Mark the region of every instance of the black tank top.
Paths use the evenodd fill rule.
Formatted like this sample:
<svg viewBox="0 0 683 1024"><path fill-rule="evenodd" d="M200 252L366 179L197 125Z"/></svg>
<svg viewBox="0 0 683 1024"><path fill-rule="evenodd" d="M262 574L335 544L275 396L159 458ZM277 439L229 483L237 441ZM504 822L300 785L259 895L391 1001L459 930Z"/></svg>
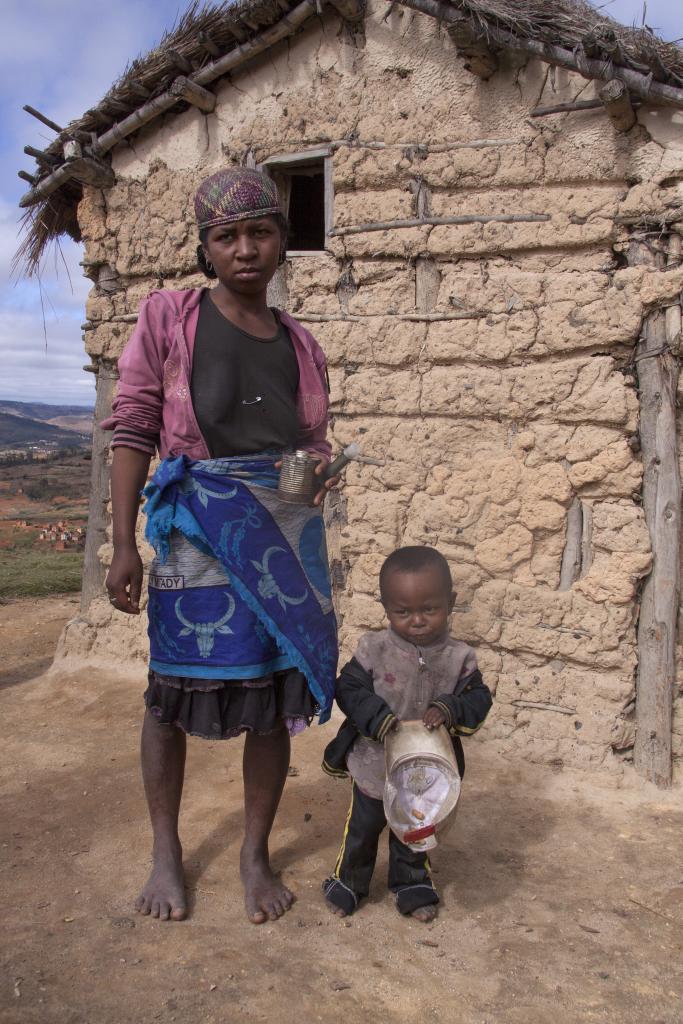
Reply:
<svg viewBox="0 0 683 1024"><path fill-rule="evenodd" d="M299 380L298 362L288 330L279 320L276 334L270 339L257 338L238 328L222 314L206 290L201 300L194 349L191 382L191 395L197 422L213 458L253 453L269 449L294 448L299 430L296 403Z"/></svg>

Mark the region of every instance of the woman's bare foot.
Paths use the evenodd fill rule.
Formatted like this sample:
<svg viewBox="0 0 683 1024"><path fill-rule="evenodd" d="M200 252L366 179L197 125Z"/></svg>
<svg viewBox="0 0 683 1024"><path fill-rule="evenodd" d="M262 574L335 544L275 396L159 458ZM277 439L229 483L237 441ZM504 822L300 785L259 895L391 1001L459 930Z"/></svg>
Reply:
<svg viewBox="0 0 683 1024"><path fill-rule="evenodd" d="M138 912L163 920L184 920L187 912L182 861L182 849L179 843L163 851L153 852L153 865L151 873L135 905Z"/></svg>
<svg viewBox="0 0 683 1024"><path fill-rule="evenodd" d="M415 919L423 923L428 923L436 918L438 911L437 905L433 904L425 906L419 907L412 911L411 916Z"/></svg>
<svg viewBox="0 0 683 1024"><path fill-rule="evenodd" d="M255 854L243 847L240 856L240 872L245 894L245 905L248 918L253 924L262 924L268 920L275 921L289 910L297 897L272 872L266 856Z"/></svg>

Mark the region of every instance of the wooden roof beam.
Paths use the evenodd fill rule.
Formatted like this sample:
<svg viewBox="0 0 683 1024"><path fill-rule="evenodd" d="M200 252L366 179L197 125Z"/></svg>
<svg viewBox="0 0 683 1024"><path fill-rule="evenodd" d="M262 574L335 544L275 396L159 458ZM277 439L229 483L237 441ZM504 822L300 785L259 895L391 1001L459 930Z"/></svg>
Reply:
<svg viewBox="0 0 683 1024"><path fill-rule="evenodd" d="M40 164L48 168L53 168L58 162L58 158L52 154L47 153L46 151L40 150L32 146L26 145L23 150L25 154L33 157Z"/></svg>
<svg viewBox="0 0 683 1024"><path fill-rule="evenodd" d="M654 104L683 108L683 90L653 80L652 75L646 75L604 60L590 59L583 53L569 50L563 47L528 38L521 38L510 32L489 23L486 34L489 43L503 48L528 54L546 63L576 71L585 78L603 81L614 79L622 81L632 94ZM390 0L434 18L447 26L465 23L469 25L469 19L462 12L439 0Z"/></svg>
<svg viewBox="0 0 683 1024"><path fill-rule="evenodd" d="M598 92L599 97L616 130L620 132L627 132L636 124L636 114L630 99L629 91L622 81L614 79L607 82Z"/></svg>
<svg viewBox="0 0 683 1024"><path fill-rule="evenodd" d="M176 49L168 47L165 52L172 63L176 68L185 74L191 74L193 70L192 65L188 59Z"/></svg>
<svg viewBox="0 0 683 1024"><path fill-rule="evenodd" d="M238 41L238 43L244 42L248 37L248 33L242 28L237 20L228 18L226 19L226 23L232 33ZM220 56L220 52L214 56L218 57Z"/></svg>
<svg viewBox="0 0 683 1024"><path fill-rule="evenodd" d="M221 51L208 32L202 29L198 34L198 41L205 51L215 58L220 57Z"/></svg>
<svg viewBox="0 0 683 1024"><path fill-rule="evenodd" d="M449 26L448 33L455 45L458 55L464 59L464 66L468 71L484 80L490 78L498 68L498 60L495 54L489 47L484 39L473 32L467 24L454 24Z"/></svg>
<svg viewBox="0 0 683 1024"><path fill-rule="evenodd" d="M253 38L233 48L227 53L194 72L190 80L195 86L204 86L225 75L296 31L316 10L315 0L304 0L285 14L282 19ZM179 97L169 89L146 103L92 141L92 157L101 157L118 143L143 126L170 109L178 102ZM29 192L22 197L19 204L21 208L30 207L53 192L72 177L76 177L71 168L72 161L67 161L43 179Z"/></svg>
<svg viewBox="0 0 683 1024"><path fill-rule="evenodd" d="M58 134L59 134L64 130L58 124L47 117L31 106L27 104L22 107L22 109L37 119L45 125L50 128Z"/></svg>
<svg viewBox="0 0 683 1024"><path fill-rule="evenodd" d="M216 96L208 90L198 85L188 78L184 76L178 76L170 86L170 92L178 99L184 100L197 108L204 113L212 113L216 104Z"/></svg>
<svg viewBox="0 0 683 1024"><path fill-rule="evenodd" d="M235 47L221 57L194 72L191 79L194 84L204 86L216 80L293 33L315 10L314 0L303 0L298 6L289 12L278 22L259 35ZM101 156L114 147L117 143L155 118L173 107L178 98L168 91L154 98L104 133L93 144L93 152Z"/></svg>

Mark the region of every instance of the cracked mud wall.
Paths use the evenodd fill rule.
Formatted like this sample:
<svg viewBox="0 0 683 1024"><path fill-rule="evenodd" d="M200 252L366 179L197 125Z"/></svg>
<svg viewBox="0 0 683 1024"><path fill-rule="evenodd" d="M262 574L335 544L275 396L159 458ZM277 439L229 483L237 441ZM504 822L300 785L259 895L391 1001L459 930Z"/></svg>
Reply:
<svg viewBox="0 0 683 1024"><path fill-rule="evenodd" d="M330 543L345 657L362 631L382 625L376 576L383 558L399 543L433 543L449 558L458 591L454 631L476 647L485 677L498 696L486 733L503 750L538 762L622 770L632 745L638 587L650 564L649 536L640 505L641 467L637 445L638 401L631 360L643 317L649 308L680 296L683 272L627 268L623 254L632 228L618 219L673 217L681 205L683 156L669 142L672 114L639 110L639 124L624 136L614 132L604 112L590 111L530 121L532 106L593 96L594 86L573 74L509 56L486 84L465 71L447 34L428 18L376 4L355 34L330 15L220 86L214 115L191 110L157 122L112 154L117 184L105 193L88 189L78 211L94 288L87 305L86 349L94 361L115 362L130 332L139 301L151 288L197 285L191 199L198 181L222 165L332 144L335 227L428 215L548 213L546 223L428 226L333 237L325 253L290 259L280 281L290 311L314 331L328 355L332 386L334 447L358 437L367 453L386 460L384 468L350 467L342 493L329 502ZM116 660L145 657L144 623L114 615L101 599L67 629L61 648L64 656ZM579 532L573 570L565 553L569 520ZM683 756L683 715L678 714L678 757Z"/></svg>

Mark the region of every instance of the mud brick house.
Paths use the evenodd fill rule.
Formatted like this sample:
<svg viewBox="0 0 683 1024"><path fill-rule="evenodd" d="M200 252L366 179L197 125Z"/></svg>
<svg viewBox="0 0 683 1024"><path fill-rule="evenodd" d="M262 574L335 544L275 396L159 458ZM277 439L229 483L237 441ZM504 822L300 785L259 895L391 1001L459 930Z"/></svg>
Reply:
<svg viewBox="0 0 683 1024"><path fill-rule="evenodd" d="M683 51L643 29L626 29L582 2L442 0L265 0L189 12L152 53L135 61L100 103L59 133L30 177L23 259L35 271L46 244L64 232L84 242L84 269L93 282L84 328L85 347L98 380L98 418L106 414L115 385L116 365L142 297L153 288L198 285L191 201L197 182L226 163L261 167L278 181L293 225L288 258L273 287L273 297L315 332L330 358L334 447L356 438L384 467L354 466L327 511L341 632L347 654L359 632L382 622L375 585L381 559L400 542L437 545L449 558L457 584L456 629L477 648L485 676L498 692L487 741L532 761L622 772L628 762L663 786L683 759L683 700L677 696L683 661L678 642L680 499L677 396L683 274ZM83 613L65 630L61 655L116 662L144 656L143 624L112 612L101 590L107 551L107 438L96 429Z"/></svg>

